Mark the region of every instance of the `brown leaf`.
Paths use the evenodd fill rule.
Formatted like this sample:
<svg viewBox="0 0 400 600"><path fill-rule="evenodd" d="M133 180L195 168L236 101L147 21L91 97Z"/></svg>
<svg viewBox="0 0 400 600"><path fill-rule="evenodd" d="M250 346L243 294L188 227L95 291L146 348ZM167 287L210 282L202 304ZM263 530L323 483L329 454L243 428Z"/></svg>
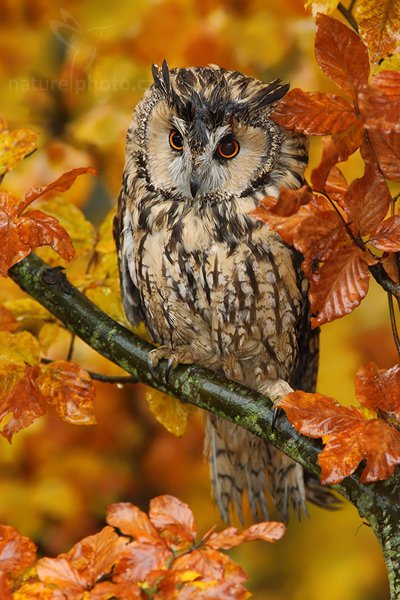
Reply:
<svg viewBox="0 0 400 600"><path fill-rule="evenodd" d="M346 100L341 97L334 95L316 92L312 93L303 91L297 88L288 93L278 104L271 117L277 122L285 128L310 135L325 135L342 132L352 125L357 123L357 117L352 106Z"/></svg>
<svg viewBox="0 0 400 600"><path fill-rule="evenodd" d="M399 265L397 259L397 254L393 253L383 257L380 261L389 277L396 283L399 283Z"/></svg>
<svg viewBox="0 0 400 600"><path fill-rule="evenodd" d="M170 548L174 550L181 550L185 547L194 543L196 532L193 514L188 505L174 497L169 495L159 496L151 500L149 514L151 522L166 540Z"/></svg>
<svg viewBox="0 0 400 600"><path fill-rule="evenodd" d="M359 105L365 121L365 127L369 130L377 130L383 133L400 132L400 73L395 71L381 71L374 76L369 84L362 89L359 94Z"/></svg>
<svg viewBox="0 0 400 600"><path fill-rule="evenodd" d="M400 183L400 131L398 132L385 133L381 131L371 129L369 132L369 139L379 163L381 170L387 179Z"/></svg>
<svg viewBox="0 0 400 600"><path fill-rule="evenodd" d="M270 209L271 213L281 216L289 216L295 214L299 210L300 206L304 205L310 202L313 197L311 189L306 184L299 189L293 190L286 188L281 188L278 200Z"/></svg>
<svg viewBox="0 0 400 600"><path fill-rule="evenodd" d="M311 304L312 326L316 327L341 317L353 311L360 303L367 293L369 281L369 273L368 266L360 250L349 238L342 234L341 238L330 255L328 260L323 264L318 273L312 277L309 294Z"/></svg>
<svg viewBox="0 0 400 600"><path fill-rule="evenodd" d="M156 541L153 539L150 541L134 541L127 545L125 555L120 561L116 567L114 572L113 581L117 582L128 581L134 583L141 581L146 581L152 571L158 569L164 569L173 556L166 544L163 540Z"/></svg>
<svg viewBox="0 0 400 600"><path fill-rule="evenodd" d="M15 433L28 426L45 413L45 401L36 385L36 380L38 372L38 367L26 366L21 372L19 366L0 363L0 382L5 368L9 375L10 370L18 370L19 379L10 389L7 385L5 390L0 388L0 420L7 416L11 417L0 433L10 441Z"/></svg>
<svg viewBox="0 0 400 600"><path fill-rule="evenodd" d="M21 203L21 211L38 198L50 192L63 192L68 190L72 186L79 175L85 174L98 175L95 169L91 167L80 167L82 168L77 168L67 171L56 180L46 186L44 186L33 188L26 194L24 199Z"/></svg>
<svg viewBox="0 0 400 600"><path fill-rule="evenodd" d="M361 36L367 45L371 56L372 61L377 62L382 58L387 56L394 52L399 45L400 41L400 3L396 0L378 0L360 0L356 6L356 17Z"/></svg>
<svg viewBox="0 0 400 600"><path fill-rule="evenodd" d="M352 230L361 237L374 232L386 215L390 205L391 197L387 184L384 178L381 174L376 164L373 160L367 160L363 177L355 180L350 184L345 195L344 202L344 208L352 225Z"/></svg>
<svg viewBox="0 0 400 600"><path fill-rule="evenodd" d="M376 248L388 252L400 252L400 218L397 214L383 221L376 230L374 234L370 237L369 242Z"/></svg>
<svg viewBox="0 0 400 600"><path fill-rule="evenodd" d="M330 171L327 179L325 183L325 190L331 199L335 202L342 208L344 207L344 198L348 185L346 179L343 174L339 168L335 166Z"/></svg>
<svg viewBox="0 0 400 600"><path fill-rule="evenodd" d="M285 410L289 420L298 432L309 437L322 438L325 446L317 458L322 470L321 477L321 483L331 485L339 483L356 469L362 460L366 459L366 464L360 479L363 483L386 479L392 475L396 464L400 464L400 432L380 419L367 420L355 407L344 407L331 398L318 394L311 394L298 391L290 394L279 402L279 406Z"/></svg>
<svg viewBox="0 0 400 600"><path fill-rule="evenodd" d="M238 529L234 527L230 527L218 533L212 533L210 537L205 541L205 545L216 550L222 549L227 550L239 545L246 541L261 540L272 543L282 538L286 530L285 524L278 522L260 522L249 527L241 532L238 532Z"/></svg>
<svg viewBox="0 0 400 600"><path fill-rule="evenodd" d="M335 18L322 14L318 14L316 21L315 55L321 68L328 77L355 100L359 88L368 83L369 71L369 60L367 48L356 33Z"/></svg>
<svg viewBox="0 0 400 600"><path fill-rule="evenodd" d="M14 332L19 326L19 325L12 312L7 309L3 306L0 306L0 331Z"/></svg>
<svg viewBox="0 0 400 600"><path fill-rule="evenodd" d="M60 360L46 365L41 365L40 371L37 381L37 386L43 396L48 403L54 405L58 413L63 420L73 424L88 425L96 423L94 411L94 406L95 388L93 382L88 373L77 364L67 361Z"/></svg>
<svg viewBox="0 0 400 600"><path fill-rule="evenodd" d="M379 369L373 361L361 366L357 372L355 381L357 398L364 406L375 411L382 411L394 415L396 419L400 420L400 365L396 365L389 369Z"/></svg>
<svg viewBox="0 0 400 600"><path fill-rule="evenodd" d="M161 540L159 533L151 523L148 516L137 507L127 502L122 503L117 503L110 505L107 509L107 523L112 526L118 528L123 534L128 535L139 541Z"/></svg>

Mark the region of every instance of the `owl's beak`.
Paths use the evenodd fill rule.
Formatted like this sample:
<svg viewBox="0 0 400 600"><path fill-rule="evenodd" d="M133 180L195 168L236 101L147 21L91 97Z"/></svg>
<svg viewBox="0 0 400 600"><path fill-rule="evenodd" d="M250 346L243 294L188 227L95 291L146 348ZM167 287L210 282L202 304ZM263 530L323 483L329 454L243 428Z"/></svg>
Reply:
<svg viewBox="0 0 400 600"><path fill-rule="evenodd" d="M191 177L190 178L190 189L192 197L194 198L199 190L201 185L201 181L198 175L192 173Z"/></svg>

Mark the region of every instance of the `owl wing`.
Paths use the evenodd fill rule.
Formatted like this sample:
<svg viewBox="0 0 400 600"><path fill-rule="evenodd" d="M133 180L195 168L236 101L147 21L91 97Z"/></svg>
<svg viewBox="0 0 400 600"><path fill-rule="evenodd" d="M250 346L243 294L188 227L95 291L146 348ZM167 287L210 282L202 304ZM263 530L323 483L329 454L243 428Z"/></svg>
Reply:
<svg viewBox="0 0 400 600"><path fill-rule="evenodd" d="M121 291L123 306L128 320L134 327L144 320L139 291L134 282L134 269L135 265L134 246L134 239L130 212L128 204L128 199L122 189L118 201L118 210L113 222L113 233L117 248L119 267Z"/></svg>

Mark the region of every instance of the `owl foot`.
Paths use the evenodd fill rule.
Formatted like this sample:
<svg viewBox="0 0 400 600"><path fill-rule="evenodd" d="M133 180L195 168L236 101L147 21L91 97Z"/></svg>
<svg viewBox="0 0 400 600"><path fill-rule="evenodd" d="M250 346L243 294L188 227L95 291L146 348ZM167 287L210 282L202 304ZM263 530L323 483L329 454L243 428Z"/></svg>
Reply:
<svg viewBox="0 0 400 600"><path fill-rule="evenodd" d="M166 383L169 383L171 372L180 364L191 364L200 358L195 355L193 349L189 346L181 346L174 348L166 346L161 346L149 352L147 360L150 371L154 374L154 370L162 359L167 359L167 365L165 371L165 379Z"/></svg>
<svg viewBox="0 0 400 600"><path fill-rule="evenodd" d="M292 392L293 390L288 383L281 379L274 381L265 382L259 387L260 391L268 396L271 400L274 406L273 407L272 424L270 425L274 431L277 419L282 412L282 409L277 406L277 403L284 397L288 394Z"/></svg>

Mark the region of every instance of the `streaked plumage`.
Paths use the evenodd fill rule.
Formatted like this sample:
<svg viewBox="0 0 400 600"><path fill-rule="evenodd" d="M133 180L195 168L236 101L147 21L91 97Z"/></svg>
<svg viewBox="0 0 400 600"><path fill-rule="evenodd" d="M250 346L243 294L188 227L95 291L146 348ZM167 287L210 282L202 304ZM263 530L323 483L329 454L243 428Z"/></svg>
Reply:
<svg viewBox="0 0 400 600"><path fill-rule="evenodd" d="M302 184L307 158L306 139L302 136L282 129L269 116L274 105L288 90L277 81L267 84L215 66L172 70L164 63L161 71L153 67L154 82L136 108L127 134L126 159L115 229L119 258L123 302L128 319L133 325L143 320L152 337L162 348L153 354L154 360L172 356L174 362L196 363L225 373L227 377L276 398L290 385L307 390L314 390L318 361L318 333L310 331L306 281L301 273L299 256L264 224L248 215L266 194L277 196L280 187L299 188ZM207 415L205 451L209 458L214 497L224 519L228 522L231 505L241 517L243 492L247 492L254 519L267 518L266 491L270 492L283 518L287 518L290 498L298 515L306 509L303 469L260 438L212 415ZM221 141L235 139L241 148L232 160L221 160L216 150ZM330 496L312 484L312 495L318 503L330 504ZM177 131L182 141L183 150L177 153L168 142L171 131Z"/></svg>

